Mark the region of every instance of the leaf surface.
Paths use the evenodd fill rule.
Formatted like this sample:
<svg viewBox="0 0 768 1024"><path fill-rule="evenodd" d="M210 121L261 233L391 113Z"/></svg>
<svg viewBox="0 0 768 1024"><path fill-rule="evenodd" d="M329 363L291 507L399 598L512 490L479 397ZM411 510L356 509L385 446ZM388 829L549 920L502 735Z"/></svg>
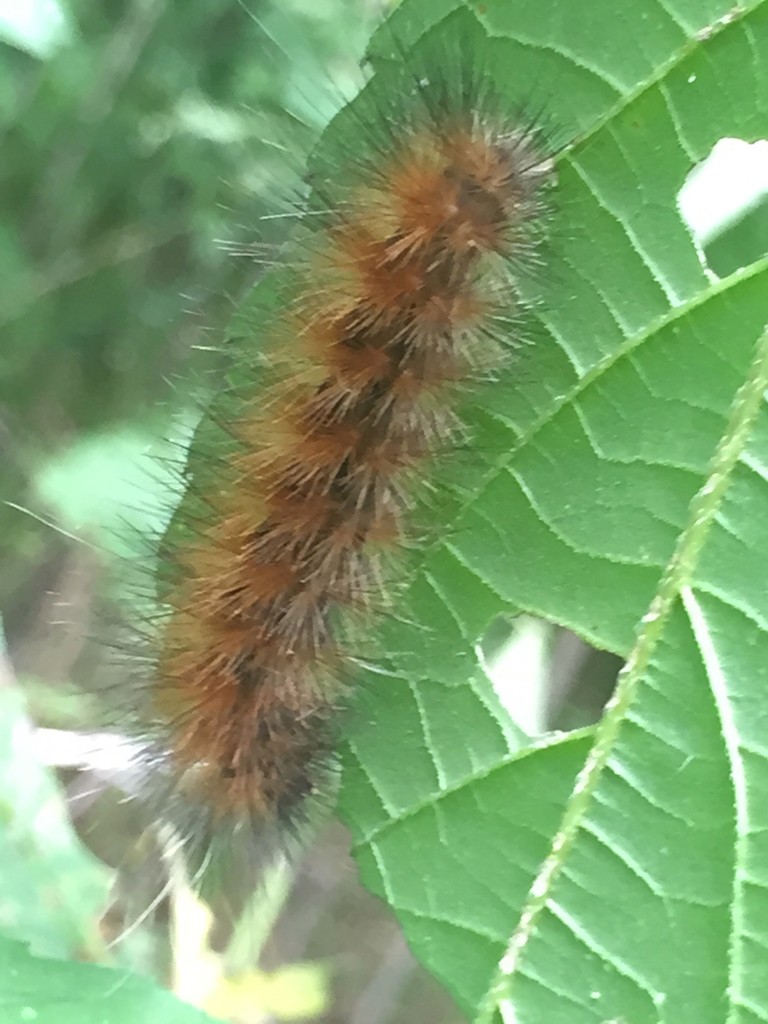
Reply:
<svg viewBox="0 0 768 1024"><path fill-rule="evenodd" d="M405 597L402 613L385 631L392 673L368 678L346 757L341 812L351 826L363 879L394 908L415 951L479 1021L591 1024L621 1019L629 1024L715 1024L768 1019L768 982L760 969L767 943L765 822L768 625L768 419L764 403L768 310L768 260L761 258L720 281L708 276L676 208L676 197L689 171L727 134L752 141L768 134L768 9L764 3L731 10L723 3L597 3L588 10L556 0L535 4L475 5L488 36L465 4L405 2L371 48L375 63L403 55L417 67L421 31L473 35L478 57L502 95L545 97L547 116L574 140L557 156L558 212L552 231L549 277L531 287L536 322L519 360L467 415L478 439L476 459L461 464L462 508L427 553ZM582 734L523 748L477 663L476 646L493 617L512 608L540 615L629 660L614 705L592 737Z"/></svg>

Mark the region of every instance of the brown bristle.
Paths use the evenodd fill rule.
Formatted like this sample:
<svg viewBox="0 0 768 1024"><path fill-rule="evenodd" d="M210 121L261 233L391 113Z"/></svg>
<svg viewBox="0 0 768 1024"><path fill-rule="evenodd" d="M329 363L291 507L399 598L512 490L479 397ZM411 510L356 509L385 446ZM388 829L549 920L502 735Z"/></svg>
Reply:
<svg viewBox="0 0 768 1024"><path fill-rule="evenodd" d="M212 493L206 496L212 525L179 535L171 556L178 571L164 599L168 610L149 712L176 791L214 825L245 823L255 831L296 822L321 783L333 741L329 724L350 683L355 623L377 605L390 562L406 544L415 484L460 425L454 405L459 386L498 361L495 317L520 302L514 284L500 266L507 256L519 264L534 244L526 229L535 216L547 166L532 135L506 124L487 96L483 110L465 108L463 97L440 117L428 84L415 91L409 117L399 117L403 95L395 96L387 153L378 142L364 152L365 132L346 173L324 182L328 211L308 228L306 252L294 271L290 299L269 325L274 367L284 367L281 377L250 396L229 431L234 442ZM418 78L424 82L440 81L438 66Z"/></svg>

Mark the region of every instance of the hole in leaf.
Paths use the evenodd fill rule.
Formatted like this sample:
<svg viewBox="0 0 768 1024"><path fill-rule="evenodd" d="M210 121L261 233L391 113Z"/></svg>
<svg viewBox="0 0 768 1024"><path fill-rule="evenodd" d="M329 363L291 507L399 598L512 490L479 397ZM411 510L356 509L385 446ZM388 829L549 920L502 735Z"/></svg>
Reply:
<svg viewBox="0 0 768 1024"><path fill-rule="evenodd" d="M517 725L528 735L535 736L555 730L569 730L596 723L612 693L623 660L612 653L594 648L570 631L539 618L524 615L513 618L501 616L491 624L480 645L484 666L499 699Z"/></svg>
<svg viewBox="0 0 768 1024"><path fill-rule="evenodd" d="M735 138L722 138L716 143L708 157L691 171L678 194L678 206L682 218L691 232L703 264L715 276L724 277L741 267L746 266L768 253L768 139L751 143Z"/></svg>

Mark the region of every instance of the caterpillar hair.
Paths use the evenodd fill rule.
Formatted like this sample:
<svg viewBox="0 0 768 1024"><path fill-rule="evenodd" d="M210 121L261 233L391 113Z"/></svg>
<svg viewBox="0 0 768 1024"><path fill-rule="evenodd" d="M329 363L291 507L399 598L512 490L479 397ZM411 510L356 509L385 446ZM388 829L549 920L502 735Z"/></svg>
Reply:
<svg viewBox="0 0 768 1024"><path fill-rule="evenodd" d="M162 545L153 663L134 709L148 789L199 857L216 837L242 831L266 859L298 832L332 785L337 717L347 702L355 673L355 638L391 584L399 556L413 538L413 511L439 453L459 435L461 390L500 365L522 306L521 282L538 257L552 165L544 136L486 77L465 19L421 39L415 56L383 67L332 125L330 140L312 155L307 179L312 187L291 256L238 354L237 387L228 397L227 414L210 413L208 429L219 433L201 468L195 460L196 442L186 472L189 492Z"/></svg>

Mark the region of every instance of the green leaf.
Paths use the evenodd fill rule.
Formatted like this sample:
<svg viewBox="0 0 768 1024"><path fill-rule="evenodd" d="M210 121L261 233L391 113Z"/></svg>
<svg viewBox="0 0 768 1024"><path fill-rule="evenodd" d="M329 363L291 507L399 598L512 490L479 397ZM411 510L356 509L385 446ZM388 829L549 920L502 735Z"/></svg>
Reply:
<svg viewBox="0 0 768 1024"><path fill-rule="evenodd" d="M557 158L559 211L551 233L550 279L535 288L536 335L509 373L467 414L480 442L473 465L461 465L466 503L441 540L432 545L410 587L398 622L385 629L393 674L368 677L347 750L341 802L365 882L394 908L416 952L479 1021L586 1024L607 1022L699 1024L768 1019L768 985L762 967L768 936L764 903L766 830L760 796L768 785L765 734L768 681L768 553L768 418L764 409L768 308L768 260L763 258L719 281L708 277L677 211L676 197L688 173L724 134L752 140L768 133L768 6L697 2L613 4L476 4L492 34L487 37L464 5L413 1L397 10L397 48L385 28L374 42L375 60L395 57L426 28L468 39L502 95L546 97L548 116L574 138ZM477 663L476 646L492 618L512 608L541 615L628 659L616 699L591 740L582 734L521 750ZM418 67L420 39L406 58Z"/></svg>
<svg viewBox="0 0 768 1024"><path fill-rule="evenodd" d="M0 975L3 979L0 995L0 1019L6 1024L100 1024L212 1024L213 1018L177 999L169 992L128 972L87 964L38 959L30 955L22 944L0 938Z"/></svg>
<svg viewBox="0 0 768 1024"><path fill-rule="evenodd" d="M19 691L11 688L0 689L0 896L0 930L29 942L38 953L56 956L104 953L98 931L98 921L106 902L109 879L107 869L82 847L70 823L59 788L49 772L35 757L31 743L31 724L24 713Z"/></svg>

